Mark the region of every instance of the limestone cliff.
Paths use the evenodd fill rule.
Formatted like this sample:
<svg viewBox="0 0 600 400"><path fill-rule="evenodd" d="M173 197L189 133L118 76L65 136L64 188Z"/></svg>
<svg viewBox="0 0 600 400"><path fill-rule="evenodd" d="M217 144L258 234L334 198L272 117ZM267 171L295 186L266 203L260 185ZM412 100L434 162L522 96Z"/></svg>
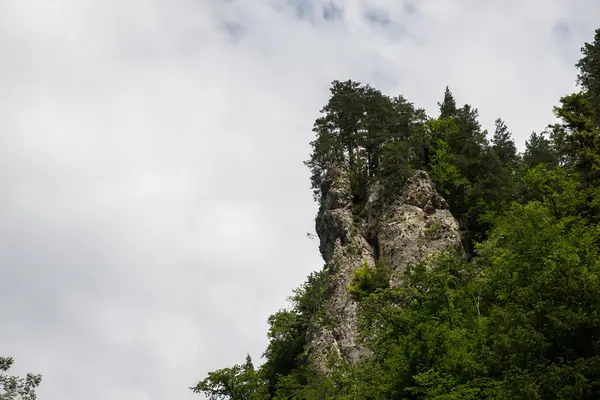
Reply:
<svg viewBox="0 0 600 400"><path fill-rule="evenodd" d="M362 218L357 218L353 213L353 204L349 178L343 169L329 171L321 187L321 204L316 220L316 230L320 239L320 250L330 276L326 298L321 315L309 333L307 350L310 361L323 368L327 355L336 354L352 364L370 353L357 342L357 303L351 298L347 287L352 283L354 276L353 271L365 265L374 266L378 259L383 258L387 266L394 271L400 271L432 254L451 248L461 248L458 224L452 216L444 199L435 191L433 183L425 171L417 171L407 181L397 198L384 202L379 184L369 187L369 194ZM398 283L391 281L392 286Z"/></svg>

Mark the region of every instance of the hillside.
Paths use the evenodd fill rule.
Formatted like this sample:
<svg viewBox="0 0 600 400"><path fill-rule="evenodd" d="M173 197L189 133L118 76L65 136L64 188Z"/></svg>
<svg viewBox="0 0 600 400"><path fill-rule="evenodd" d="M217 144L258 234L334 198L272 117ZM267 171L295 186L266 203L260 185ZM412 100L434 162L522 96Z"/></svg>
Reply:
<svg viewBox="0 0 600 400"><path fill-rule="evenodd" d="M293 294L293 309L279 311L270 317L269 343L261 367L255 368L249 356L244 364L214 371L191 389L212 399L508 399L600 399L600 73L600 28L591 42L583 45L577 80L581 91L562 97L554 112L561 121L531 135L519 154L506 123L498 118L494 132L488 133L479 125L477 109L467 104L459 106L448 87L439 106L439 116L432 118L401 95L393 98L370 86L352 81L333 81L331 96L314 125L313 151L306 163L311 172L311 188L320 207L315 221L325 268L312 274Z"/></svg>

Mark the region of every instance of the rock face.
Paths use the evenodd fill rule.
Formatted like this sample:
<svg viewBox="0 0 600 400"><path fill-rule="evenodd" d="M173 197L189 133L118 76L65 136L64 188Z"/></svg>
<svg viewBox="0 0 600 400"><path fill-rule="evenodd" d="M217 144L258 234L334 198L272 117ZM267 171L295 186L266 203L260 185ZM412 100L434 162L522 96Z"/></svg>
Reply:
<svg viewBox="0 0 600 400"><path fill-rule="evenodd" d="M431 180L425 171L417 171L408 179L399 196L391 202L386 202L382 199L380 185L369 187L369 195L364 211L364 218L359 219L354 216L350 182L344 169L329 170L321 188L322 200L316 220L316 230L320 239L320 250L330 275L327 299L323 306L323 311L309 332L307 352L311 362L322 370L326 370L325 363L328 355L337 355L352 364L368 355L369 351L356 342L357 332L357 303L351 298L347 288L353 281L355 270L366 265L373 266L381 258L392 271L401 271L431 255L450 248L461 248L460 234L457 222L452 216L445 201L435 190ZM394 286L398 283L392 278L390 285Z"/></svg>

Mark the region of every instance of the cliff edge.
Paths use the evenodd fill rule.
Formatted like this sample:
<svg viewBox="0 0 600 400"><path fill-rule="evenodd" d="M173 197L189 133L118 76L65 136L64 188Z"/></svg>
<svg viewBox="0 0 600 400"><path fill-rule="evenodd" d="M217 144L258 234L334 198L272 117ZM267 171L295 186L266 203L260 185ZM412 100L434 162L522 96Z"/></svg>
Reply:
<svg viewBox="0 0 600 400"><path fill-rule="evenodd" d="M446 201L437 193L431 180L426 172L418 170L407 180L399 194L392 199L383 199L381 186L375 183L368 188L368 198L359 218L355 212L348 173L343 169L329 170L322 182L320 208L316 218L316 230L320 240L319 248L325 262L329 277L326 297L320 315L316 316L313 327L309 330L307 352L309 360L321 370L326 370L326 358L331 355L336 355L352 364L369 355L369 351L357 342L357 303L352 298L348 289L354 278L354 271L366 265L373 268L380 259L391 271L403 271L410 265L423 261L429 256L448 249L462 249L458 224L449 211ZM393 273L390 286L397 285Z"/></svg>

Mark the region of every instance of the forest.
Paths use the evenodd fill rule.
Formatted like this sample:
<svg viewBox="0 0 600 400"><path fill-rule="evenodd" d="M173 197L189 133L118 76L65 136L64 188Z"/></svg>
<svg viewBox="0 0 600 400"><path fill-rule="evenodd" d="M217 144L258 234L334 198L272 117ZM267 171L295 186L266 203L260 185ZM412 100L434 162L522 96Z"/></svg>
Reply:
<svg viewBox="0 0 600 400"><path fill-rule="evenodd" d="M482 129L475 106L459 104L447 87L434 118L402 96L391 97L366 84L352 81L333 81L329 100L314 123L312 153L306 163L311 173L311 186L318 203L323 175L331 167L342 166L350 172L356 217L360 219L368 185L378 181L391 198L416 168L427 171L459 223L466 257L448 253L438 257L432 268L416 264L404 272L401 286L391 289L378 268L359 272L350 290L359 303L361 336L374 355L354 366L338 359L331 362L331 373L321 375L307 362L305 350L307 328L326 295L326 272L317 270L290 296L294 307L276 312L269 319L268 343L261 366L255 367L249 355L242 364L213 371L191 389L212 399L250 400L393 399L600 399L600 28L591 42L583 45L577 67L578 92L563 96L553 109L558 121L530 135L520 153L504 120L496 119L494 133Z"/></svg>

